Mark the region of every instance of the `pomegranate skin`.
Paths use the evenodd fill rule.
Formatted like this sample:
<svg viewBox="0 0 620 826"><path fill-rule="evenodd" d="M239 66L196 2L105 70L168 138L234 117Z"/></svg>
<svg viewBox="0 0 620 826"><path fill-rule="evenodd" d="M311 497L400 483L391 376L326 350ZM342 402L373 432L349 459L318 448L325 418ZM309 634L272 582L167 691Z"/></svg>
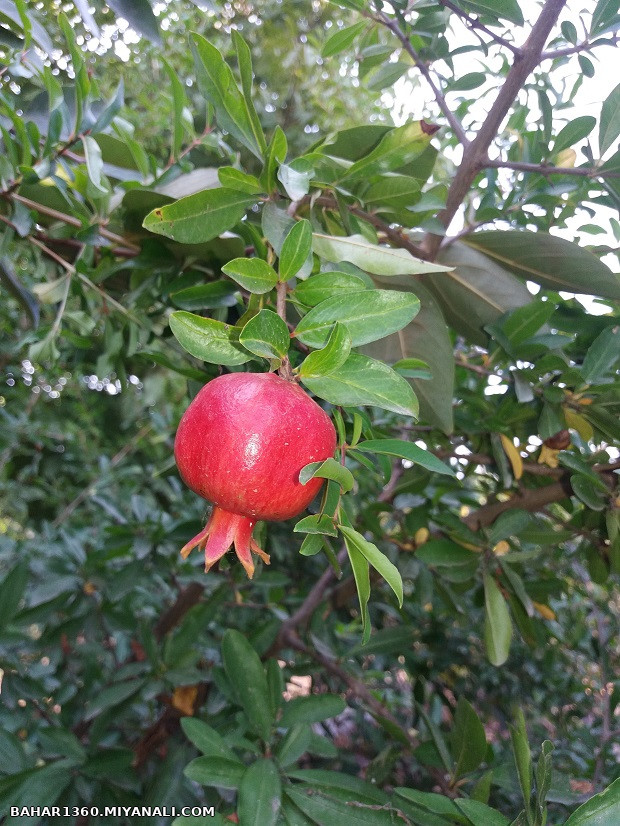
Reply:
<svg viewBox="0 0 620 826"><path fill-rule="evenodd" d="M330 418L300 387L273 374L234 373L221 376L208 383L196 396L181 419L175 441L175 456L182 478L193 491L229 512L264 520L283 520L296 515L308 505L320 488L323 480L315 478L303 486L299 481L299 472L307 463L324 460L334 454L336 435Z"/></svg>

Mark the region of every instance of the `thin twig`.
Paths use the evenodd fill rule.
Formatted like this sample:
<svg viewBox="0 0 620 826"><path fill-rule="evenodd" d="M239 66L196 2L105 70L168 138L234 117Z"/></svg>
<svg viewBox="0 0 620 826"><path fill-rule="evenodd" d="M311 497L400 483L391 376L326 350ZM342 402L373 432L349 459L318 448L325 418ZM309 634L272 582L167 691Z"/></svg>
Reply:
<svg viewBox="0 0 620 826"><path fill-rule="evenodd" d="M489 159L484 160L484 168L504 168L517 171L530 172L546 176L556 174L577 176L590 178L594 179L599 177L608 178L620 178L620 172L606 171L593 167L559 167L545 164L545 163L538 164L522 162L517 162Z"/></svg>
<svg viewBox="0 0 620 826"><path fill-rule="evenodd" d="M464 21L467 26L474 30L482 31L490 37L496 44L508 49L515 54L520 54L520 48L513 43L507 40L494 32L485 25L481 23L479 19L472 17L465 11L449 0L439 0L440 4L454 13Z"/></svg>
<svg viewBox="0 0 620 826"><path fill-rule="evenodd" d="M540 61L557 59L561 57L568 56L590 50L594 48L606 45L615 46L620 42L620 37L614 33L611 38L597 41L593 43L587 40L575 45L554 50L543 51L540 58Z"/></svg>
<svg viewBox="0 0 620 826"><path fill-rule="evenodd" d="M379 12L373 19L388 28L400 41L403 47L411 58L431 89L436 102L447 120L459 141L465 147L469 145L469 140L461 123L455 115L439 87L435 82L428 67L420 57L410 41L408 36L400 27L397 21L390 18L385 12Z"/></svg>

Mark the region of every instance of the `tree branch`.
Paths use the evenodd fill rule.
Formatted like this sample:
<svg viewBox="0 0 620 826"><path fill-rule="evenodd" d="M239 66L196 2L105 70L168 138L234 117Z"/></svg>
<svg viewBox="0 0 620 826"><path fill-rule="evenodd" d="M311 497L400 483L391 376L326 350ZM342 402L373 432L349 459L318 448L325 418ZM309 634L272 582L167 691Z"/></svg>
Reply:
<svg viewBox="0 0 620 826"><path fill-rule="evenodd" d="M589 51L596 47L607 45L615 46L620 42L620 38L615 32L610 39L596 41L593 43L587 40L575 45L554 50L543 51L540 57L540 61L557 59L558 58L575 54L585 51Z"/></svg>
<svg viewBox="0 0 620 826"><path fill-rule="evenodd" d="M567 0L547 0L524 45L518 53L502 87L475 139L465 147L462 161L449 189L446 206L439 214L439 219L443 225L447 229L470 189L471 185L479 171L484 168L489 148L520 90L533 69L538 65L545 43ZM425 245L431 258L437 254L443 236L428 234Z"/></svg>
<svg viewBox="0 0 620 826"><path fill-rule="evenodd" d="M522 162L516 162L497 160L487 158L484 162L484 168L504 168L517 171L530 172L546 176L557 174L585 177L593 179L601 177L606 178L620 178L620 172L603 171L594 167L560 167L544 164L537 164Z"/></svg>
<svg viewBox="0 0 620 826"><path fill-rule="evenodd" d="M422 60L411 43L407 35L400 27L397 21L390 18L385 12L380 12L373 19L388 28L395 35L411 58L431 89L438 105L447 120L460 143L465 146L469 146L469 140L461 123L452 111L441 90L434 80L427 65Z"/></svg>
<svg viewBox="0 0 620 826"><path fill-rule="evenodd" d="M489 36L496 44L508 49L515 54L520 54L520 48L513 43L500 36L483 24L476 18L472 17L450 0L439 0L440 5L454 13L463 20L465 24L473 30L478 30L483 32Z"/></svg>

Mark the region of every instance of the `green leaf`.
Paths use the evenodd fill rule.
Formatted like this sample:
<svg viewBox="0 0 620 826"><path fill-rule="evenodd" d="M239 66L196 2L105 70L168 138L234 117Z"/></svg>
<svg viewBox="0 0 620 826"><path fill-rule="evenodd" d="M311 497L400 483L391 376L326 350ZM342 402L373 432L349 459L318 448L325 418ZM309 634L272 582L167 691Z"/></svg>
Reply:
<svg viewBox="0 0 620 826"><path fill-rule="evenodd" d="M108 3L106 0L108 6L119 16L125 19L133 29L155 44L161 44L161 38L158 27L157 19L154 14L150 4L148 0L112 0Z"/></svg>
<svg viewBox="0 0 620 826"><path fill-rule="evenodd" d="M222 271L248 291L255 294L264 294L273 289L277 283L278 277L274 269L266 262L258 258L235 258L222 267Z"/></svg>
<svg viewBox="0 0 620 826"><path fill-rule="evenodd" d="M363 643L367 642L370 637L371 628L368 607L368 603L370 595L370 586L369 563L365 557L354 542L350 541L346 535L344 535L345 544L353 572L359 602L363 633Z"/></svg>
<svg viewBox="0 0 620 826"><path fill-rule="evenodd" d="M144 684L142 680L132 680L113 684L100 690L94 699L86 704L86 712L83 719L87 721L93 719L104 711L119 706L129 698L136 694L143 688Z"/></svg>
<svg viewBox="0 0 620 826"><path fill-rule="evenodd" d="M354 235L346 237L332 236L314 232L313 237L313 251L326 260L336 263L347 261L367 272L387 276L394 275L444 272L451 268L438 264L426 262L416 258L406 250L373 244L361 235Z"/></svg>
<svg viewBox="0 0 620 826"><path fill-rule="evenodd" d="M348 547L352 544L379 573L386 581L397 597L399 605L402 607L403 595L403 587L400 573L396 567L375 545L369 542L358 532L340 524L339 528L344 537Z"/></svg>
<svg viewBox="0 0 620 826"><path fill-rule="evenodd" d="M306 786L296 785L287 787L286 794L295 805L316 824L324 826L335 826L352 823L352 811L354 811L354 821L357 826L394 826L395 821L393 811L375 805L369 805L358 803L355 795L351 795L354 805L347 801L334 797L322 792L317 792L313 785Z"/></svg>
<svg viewBox="0 0 620 826"><path fill-rule="evenodd" d="M329 479L337 482L345 493L353 489L354 483L354 479L352 474L346 467L331 457L322 462L313 462L305 466L299 473L299 481L303 486L314 477Z"/></svg>
<svg viewBox="0 0 620 826"><path fill-rule="evenodd" d="M28 566L25 561L17 564L4 576L0 586L0 630L4 629L10 622L17 612L21 601L24 596L29 576Z"/></svg>
<svg viewBox="0 0 620 826"><path fill-rule="evenodd" d="M282 359L286 356L290 343L290 334L286 323L274 311L263 309L255 316L250 319L243 328L239 336L240 343L248 350L256 355L268 358Z"/></svg>
<svg viewBox="0 0 620 826"><path fill-rule="evenodd" d="M293 202L301 200L309 191L312 174L312 168L297 168L292 164L280 163L277 173L277 177L282 184L288 196Z"/></svg>
<svg viewBox="0 0 620 826"><path fill-rule="evenodd" d="M596 511L601 511L605 509L608 493L602 490L592 479L589 475L579 473L571 475L570 480L571 486L575 495L590 509Z"/></svg>
<svg viewBox="0 0 620 826"><path fill-rule="evenodd" d="M300 548L299 553L304 556L313 556L319 553L324 547L322 536L318 534L309 533L304 539Z"/></svg>
<svg viewBox="0 0 620 826"><path fill-rule="evenodd" d="M502 325L502 330L514 346L518 345L535 334L549 320L556 308L554 303L550 301L534 301L512 311Z"/></svg>
<svg viewBox="0 0 620 826"><path fill-rule="evenodd" d="M468 817L472 824L476 823L476 826L509 826L510 820L499 812L485 804L476 800L461 798L454 801L456 807Z"/></svg>
<svg viewBox="0 0 620 826"><path fill-rule="evenodd" d="M596 125L596 118L589 116L581 116L574 119L563 127L555 139L553 147L553 151L556 155L564 149L572 146L582 140L589 135Z"/></svg>
<svg viewBox="0 0 620 826"><path fill-rule="evenodd" d="M616 140L620 134L620 83L613 90L603 103L601 111L599 127L599 153L601 157L612 145Z"/></svg>
<svg viewBox="0 0 620 826"><path fill-rule="evenodd" d="M349 26L338 30L332 34L324 44L320 54L324 58L328 58L347 50L364 30L368 24L364 20Z"/></svg>
<svg viewBox="0 0 620 826"><path fill-rule="evenodd" d="M460 697L455 711L453 729L451 735L451 750L455 761L454 780L475 770L485 758L487 747L485 731L472 705L465 698Z"/></svg>
<svg viewBox="0 0 620 826"><path fill-rule="evenodd" d="M519 535L532 523L532 515L518 507L501 514L495 521L489 530L488 535L490 543L494 545L501 540L512 536Z"/></svg>
<svg viewBox="0 0 620 826"><path fill-rule="evenodd" d="M486 326L499 320L505 313L531 303L532 297L524 284L504 267L499 265L487 255L458 240L439 252L438 259L451 267L451 271L437 275L424 282L441 308L449 325L470 341L484 346L487 341Z"/></svg>
<svg viewBox="0 0 620 826"><path fill-rule="evenodd" d="M357 293L352 293L327 299L311 309L298 324L293 335L305 344L312 347L324 347L334 323L338 321L347 326L353 347L376 340L399 330L410 322L418 312L420 303L417 297L411 293L399 292L391 290L364 290Z"/></svg>
<svg viewBox="0 0 620 826"><path fill-rule="evenodd" d="M169 323L174 336L185 350L195 357L209 363L231 366L243 364L252 357L240 347L236 338L236 331L231 326L209 318L203 318L188 312L178 311L170 316Z"/></svg>
<svg viewBox="0 0 620 826"><path fill-rule="evenodd" d="M469 565L473 562L479 560L479 554L471 551L447 539L434 539L426 542L416 550L416 557L428 565L449 567L454 566Z"/></svg>
<svg viewBox="0 0 620 826"><path fill-rule="evenodd" d="M316 790L330 794L346 795L346 799L350 799L360 802L376 803L384 806L388 801L387 795L373 784L351 775L338 771L333 771L321 769L299 769L287 773L287 776L293 779L302 781L309 786L313 786Z"/></svg>
<svg viewBox="0 0 620 826"><path fill-rule="evenodd" d="M299 367L299 377L310 377L328 374L342 365L350 354L352 343L348 327L336 321L323 349L309 354Z"/></svg>
<svg viewBox="0 0 620 826"><path fill-rule="evenodd" d="M597 383L606 378L620 358L620 325L606 327L589 348L584 359L581 370L585 382L589 384Z"/></svg>
<svg viewBox="0 0 620 826"><path fill-rule="evenodd" d="M512 625L507 604L497 584L491 575L485 573L484 580L485 606L485 625L484 634L487 653L490 662L496 666L502 665L508 657L512 635Z"/></svg>
<svg viewBox="0 0 620 826"><path fill-rule="evenodd" d="M522 279L534 281L547 288L554 290L564 290L620 300L620 279L596 256L583 247L559 237L542 232L535 232L524 230L484 231L474 233L466 237L467 246L476 248Z"/></svg>
<svg viewBox="0 0 620 826"><path fill-rule="evenodd" d="M309 221L302 219L295 222L283 241L279 257L279 273L281 281L287 281L298 274L306 262L311 253L312 243L312 229Z"/></svg>
<svg viewBox="0 0 620 826"><path fill-rule="evenodd" d="M352 353L342 366L328 375L317 378L302 378L303 383L316 395L335 405L351 406L368 405L376 406L399 414L416 417L418 410L417 400L409 384L393 370L383 363L359 354Z"/></svg>
<svg viewBox="0 0 620 826"><path fill-rule="evenodd" d="M279 772L274 762L269 759L259 759L250 765L243 776L239 788L237 811L239 822L247 826L275 826L279 821L279 815L282 790Z"/></svg>
<svg viewBox="0 0 620 826"><path fill-rule="evenodd" d="M252 103L244 87L244 94L239 90L230 67L226 63L218 49L201 35L193 32L190 43L195 62L198 84L201 92L214 107L219 127L227 131L261 160L266 149L266 143ZM244 63L240 67L242 78L247 85L248 69L251 77L251 68L247 64L248 56L236 42L239 57L243 54Z"/></svg>
<svg viewBox="0 0 620 826"><path fill-rule="evenodd" d="M170 298L175 306L183 310L200 310L236 306L238 299L238 291L236 286L226 281L222 280L204 284L200 284L170 293Z"/></svg>
<svg viewBox="0 0 620 826"><path fill-rule="evenodd" d="M367 440L356 445L356 450L373 453L397 456L424 467L433 472L454 476L454 471L431 453L410 442L399 439L379 439L377 440Z"/></svg>
<svg viewBox="0 0 620 826"><path fill-rule="evenodd" d="M464 817L462 820L457 808L451 799L440 794L420 791L415 789L403 788L396 788L395 793L400 797L415 804L427 812L439 815L444 815L452 820L457 820L457 822L464 822Z"/></svg>
<svg viewBox="0 0 620 826"><path fill-rule="evenodd" d="M196 244L208 241L231 229L244 215L247 210L256 200L241 192L222 188L204 190L180 199L175 202L154 210L147 215L143 222L145 229L172 239L181 243Z"/></svg>
<svg viewBox="0 0 620 826"><path fill-rule="evenodd" d="M304 723L316 723L339 715L346 709L346 703L341 697L330 694L322 694L295 698L285 703L279 726L286 728Z"/></svg>
<svg viewBox="0 0 620 826"><path fill-rule="evenodd" d="M315 306L326 299L354 292L358 292L367 288L367 284L358 276L343 272L331 271L313 275L305 281L298 283L292 295L302 303L309 306Z"/></svg>
<svg viewBox="0 0 620 826"><path fill-rule="evenodd" d="M509 21L519 26L524 25L524 19L517 0L462 0L459 4L465 9L483 15L491 17L494 23L497 18Z"/></svg>
<svg viewBox="0 0 620 826"><path fill-rule="evenodd" d="M281 768L285 768L296 763L302 755L306 753L310 747L312 730L309 724L299 724L291 727L279 743L275 751L275 755Z"/></svg>
<svg viewBox="0 0 620 826"><path fill-rule="evenodd" d="M233 190L250 194L259 194L265 192L264 188L256 177L246 173L233 167L218 167L218 178L222 187Z"/></svg>
<svg viewBox="0 0 620 826"><path fill-rule="evenodd" d="M101 150L97 142L92 136L82 136L82 144L84 152L89 180L98 191L105 194L107 190L102 184L102 176L103 164Z"/></svg>
<svg viewBox="0 0 620 826"><path fill-rule="evenodd" d="M226 673L236 692L253 729L266 743L269 739L274 722L272 716L267 682L263 666L257 653L241 633L229 628L222 638L222 658Z"/></svg>
<svg viewBox="0 0 620 826"><path fill-rule="evenodd" d="M270 142L265 153L263 170L260 177L260 182L266 192L271 193L275 189L277 177L277 170L280 163L284 162L287 152L287 139L279 124L275 129Z"/></svg>
<svg viewBox="0 0 620 826"><path fill-rule="evenodd" d="M431 380L432 374L427 363L421 359L413 358L403 358L393 364L391 367L406 378L413 378Z"/></svg>
<svg viewBox="0 0 620 826"><path fill-rule="evenodd" d="M420 182L415 178L407 176L391 174L382 177L368 188L362 197L365 205L374 207L376 211L400 211L414 205L420 198Z"/></svg>
<svg viewBox="0 0 620 826"><path fill-rule="evenodd" d="M461 77L449 83L444 92L468 91L482 86L487 81L487 75L482 72L472 72L461 76Z"/></svg>
<svg viewBox="0 0 620 826"><path fill-rule="evenodd" d="M618 5L617 0L598 0L593 12L591 22L590 36L595 37L608 31L617 29L620 22L618 12Z"/></svg>
<svg viewBox="0 0 620 826"><path fill-rule="evenodd" d="M532 768L531 754L526 731L524 714L522 710L518 709L516 713L515 724L511 728L511 739L514 757L521 790L526 812L528 817L528 822L531 822L531 802Z"/></svg>
<svg viewBox="0 0 620 826"><path fill-rule="evenodd" d="M217 757L233 761L240 762L234 752L229 747L221 735L204 721L190 717L182 717L180 723L184 733L193 744L207 757Z"/></svg>
<svg viewBox="0 0 620 826"><path fill-rule="evenodd" d="M238 67L241 81L241 88L245 110L255 141L262 155L266 152L267 145L260 121L253 102L254 95L253 90L253 75L251 51L246 42L236 29L232 27L231 34L236 51ZM227 96L231 94L229 88Z"/></svg>
<svg viewBox="0 0 620 826"><path fill-rule="evenodd" d="M338 534L331 517L327 515L312 515L304 518L297 522L293 529L294 532L306 533L312 535L327 535L337 537Z"/></svg>
<svg viewBox="0 0 620 826"><path fill-rule="evenodd" d="M448 434L453 430L453 403L455 364L451 335L438 302L425 286L416 281L413 288L421 303L420 311L411 323L401 331L377 342L365 346L363 352L370 356L391 364L407 357L418 357L427 363L433 376L430 380L409 379L410 383L419 399L421 419L439 427ZM395 286L411 288L409 277L403 276L390 279L375 276L374 280L381 286L387 286L391 280Z"/></svg>
<svg viewBox="0 0 620 826"><path fill-rule="evenodd" d="M344 176L347 180L358 177L368 177L399 169L412 161L424 151L428 145L432 136L428 131L428 124L424 121L412 121L400 127L395 128L386 133L377 146L368 154L353 163Z"/></svg>
<svg viewBox="0 0 620 826"><path fill-rule="evenodd" d="M537 804L539 811L544 809L547 795L551 787L552 779L552 754L554 747L550 741L547 740L542 743L540 755L536 767L536 790Z"/></svg>
<svg viewBox="0 0 620 826"><path fill-rule="evenodd" d="M198 757L191 761L184 770L184 774L190 779L204 786L220 787L226 789L238 789L246 769L243 763L237 760L231 760L221 757Z"/></svg>
<svg viewBox="0 0 620 826"><path fill-rule="evenodd" d="M569 817L563 826L617 826L620 813L620 778L614 781L607 789L591 798L581 806Z"/></svg>
<svg viewBox="0 0 620 826"><path fill-rule="evenodd" d="M173 125L172 148L171 158L178 158L180 152L182 147L184 133L183 120L183 115L187 102L183 85L172 67L165 58L162 58L162 62L171 84L172 90L174 112L173 113Z"/></svg>

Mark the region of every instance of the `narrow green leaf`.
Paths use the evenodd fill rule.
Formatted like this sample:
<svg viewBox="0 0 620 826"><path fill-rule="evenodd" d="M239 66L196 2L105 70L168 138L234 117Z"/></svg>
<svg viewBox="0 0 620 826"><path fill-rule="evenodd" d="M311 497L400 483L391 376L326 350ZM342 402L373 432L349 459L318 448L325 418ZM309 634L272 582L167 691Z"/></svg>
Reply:
<svg viewBox="0 0 620 826"><path fill-rule="evenodd" d="M511 740L516 767L528 822L531 822L531 811L532 765L531 754L526 731L525 720L522 710L518 708L515 719L515 723L511 728Z"/></svg>
<svg viewBox="0 0 620 826"><path fill-rule="evenodd" d="M403 590L402 579L400 573L394 564L373 544L369 542L358 532L351 528L341 525L339 527L346 540L356 548L378 572L386 581L397 597L399 605L402 607L403 595Z"/></svg>
<svg viewBox="0 0 620 826"><path fill-rule="evenodd" d="M301 200L309 192L312 173L312 168L297 168L292 164L281 163L278 168L277 177L282 184L288 196L293 202Z"/></svg>
<svg viewBox="0 0 620 826"><path fill-rule="evenodd" d="M322 462L313 462L305 466L299 473L299 481L303 486L314 477L329 479L337 482L345 493L353 489L354 483L354 479L352 474L346 467L331 457Z"/></svg>
<svg viewBox="0 0 620 826"><path fill-rule="evenodd" d="M589 135L596 125L596 118L592 116L587 115L578 117L571 121L562 128L554 140L553 151L556 155L564 149L572 146L582 140Z"/></svg>
<svg viewBox="0 0 620 826"><path fill-rule="evenodd" d="M302 755L308 751L311 741L312 730L308 724L299 724L291 727L279 743L275 751L277 761L281 768L286 768L296 763Z"/></svg>
<svg viewBox="0 0 620 826"><path fill-rule="evenodd" d="M269 759L259 759L250 765L241 779L239 787L237 810L239 822L247 826L275 826L279 821L279 815L281 803L282 787L279 772L274 762Z"/></svg>
<svg viewBox="0 0 620 826"><path fill-rule="evenodd" d="M244 215L247 209L253 204L255 199L238 191L221 188L204 190L180 199L175 202L154 210L147 215L143 222L145 229L172 239L181 243L196 244L208 241L231 229Z"/></svg>
<svg viewBox="0 0 620 826"><path fill-rule="evenodd" d="M323 721L341 714L346 709L346 702L339 696L328 694L322 694L295 698L285 703L279 725L284 728L305 723L309 724Z"/></svg>
<svg viewBox="0 0 620 826"><path fill-rule="evenodd" d="M309 533L303 540L299 553L304 556L313 556L319 553L323 547L323 540L321 534L315 534Z"/></svg>
<svg viewBox="0 0 620 826"><path fill-rule="evenodd" d="M348 327L336 321L327 341L325 347L308 355L299 368L300 377L313 376L319 376L328 374L342 365L350 354L352 343Z"/></svg>
<svg viewBox="0 0 620 826"><path fill-rule="evenodd" d="M239 335L239 341L245 348L256 355L271 359L272 358L281 359L285 357L288 351L290 343L290 335L286 323L274 311L264 309L248 321Z"/></svg>
<svg viewBox="0 0 620 826"><path fill-rule="evenodd" d="M535 775L536 779L536 790L537 804L539 812L544 810L546 802L547 795L551 787L552 779L552 754L554 747L550 741L547 740L542 743L541 752L536 767Z"/></svg>
<svg viewBox="0 0 620 826"><path fill-rule="evenodd" d="M597 383L606 378L620 358L620 325L606 327L595 340L588 350L584 359L581 370L585 382L589 384Z"/></svg>
<svg viewBox="0 0 620 826"><path fill-rule="evenodd" d="M294 224L284 239L279 256L279 273L281 281L286 281L298 274L304 265L311 252L312 242L312 229L309 221L302 219Z"/></svg>
<svg viewBox="0 0 620 826"><path fill-rule="evenodd" d="M264 668L257 653L241 633L229 628L222 638L222 658L226 673L236 692L253 729L266 743L269 739L274 722L272 715L267 682Z"/></svg>
<svg viewBox="0 0 620 826"><path fill-rule="evenodd" d="M215 109L218 125L229 133L261 160L266 149L262 132L257 125L256 115L252 103L239 89L230 68L223 58L219 50L201 35L193 32L190 43L195 62L198 84L202 93ZM246 61L241 69L242 79L247 83L248 66Z"/></svg>
<svg viewBox="0 0 620 826"><path fill-rule="evenodd" d="M534 301L512 311L501 326L503 331L513 345L518 345L538 332L543 325L549 320L556 308L554 303L550 301Z"/></svg>
<svg viewBox="0 0 620 826"><path fill-rule="evenodd" d="M241 81L241 88L243 101L247 118L257 145L263 155L267 149L267 145L260 121L253 102L253 74L251 52L249 47L237 30L233 27L231 34L235 48Z"/></svg>
<svg viewBox="0 0 620 826"><path fill-rule="evenodd" d="M416 550L416 557L426 564L435 566L446 567L469 565L473 562L479 560L479 554L467 549L448 539L433 539L426 542Z"/></svg>
<svg viewBox="0 0 620 826"><path fill-rule="evenodd" d="M102 193L107 193L107 189L102 184L102 179L103 161L100 147L93 137L89 136L82 136L82 144L85 156L89 180L98 191Z"/></svg>
<svg viewBox="0 0 620 826"><path fill-rule="evenodd" d="M256 177L246 173L233 167L218 167L218 177L222 187L250 194L259 194L265 192L264 188Z"/></svg>
<svg viewBox="0 0 620 826"><path fill-rule="evenodd" d="M424 467L433 472L454 476L454 471L431 453L410 442L399 439L379 439L377 440L367 440L356 445L356 449L360 451L397 456Z"/></svg>
<svg viewBox="0 0 620 826"><path fill-rule="evenodd" d="M345 178L349 179L363 176L367 178L372 175L380 174L398 169L410 163L424 151L428 145L432 135L428 129L429 125L424 121L411 121L386 133L377 146L366 155L353 163L346 173Z"/></svg>
<svg viewBox="0 0 620 826"><path fill-rule="evenodd" d="M204 786L237 790L247 768L238 760L231 760L221 757L197 757L186 766L184 773L188 778Z"/></svg>
<svg viewBox="0 0 620 826"><path fill-rule="evenodd" d="M173 125L172 148L172 159L178 158L182 146L184 133L183 120L183 115L187 102L183 85L172 67L165 58L161 58L172 87L173 107Z"/></svg>
<svg viewBox="0 0 620 826"><path fill-rule="evenodd" d="M184 733L193 744L207 757L217 757L232 761L240 762L235 754L226 743L222 736L204 721L191 717L182 717L180 722Z"/></svg>
<svg viewBox="0 0 620 826"><path fill-rule="evenodd" d="M368 603L370 596L370 586L369 563L365 557L358 548L356 543L352 541L344 533L344 539L352 569L356 586L360 608L363 633L363 643L369 641L371 629L368 608Z"/></svg>
<svg viewBox="0 0 620 826"><path fill-rule="evenodd" d="M592 479L589 475L579 473L571 475L570 480L571 486L576 496L590 509L596 511L601 511L605 509L606 503L608 496L607 492L602 490Z"/></svg>
<svg viewBox="0 0 620 826"><path fill-rule="evenodd" d="M346 50L352 45L355 40L363 31L368 24L364 20L349 26L338 30L332 34L324 44L320 54L324 58L329 58Z"/></svg>
<svg viewBox="0 0 620 826"><path fill-rule="evenodd" d="M209 363L231 366L243 364L252 357L242 349L236 339L236 332L233 327L213 319L201 317L188 312L176 311L170 317L169 322L171 330L183 348L193 356Z"/></svg>
<svg viewBox="0 0 620 826"><path fill-rule="evenodd" d="M3 576L3 580L0 586L0 630L4 629L14 617L18 610L21 601L24 595L29 576L28 565L24 562L15 565L7 574Z"/></svg>
<svg viewBox="0 0 620 826"><path fill-rule="evenodd" d="M474 822L478 826L509 826L510 820L498 811L481 802L471 799L461 798L454 801L457 808L467 816L473 825Z"/></svg>
<svg viewBox="0 0 620 826"><path fill-rule="evenodd" d="M235 258L222 267L222 271L248 291L255 294L265 294L274 288L278 279L276 272L268 263L258 258Z"/></svg>
<svg viewBox="0 0 620 826"><path fill-rule="evenodd" d="M137 32L155 44L161 44L161 37L159 32L157 19L148 0L111 0L107 5L119 16L127 20L133 30Z"/></svg>
<svg viewBox="0 0 620 826"><path fill-rule="evenodd" d="M491 17L494 23L497 19L507 20L519 26L524 25L524 19L517 0L462 0L462 3L465 8L476 13Z"/></svg>
<svg viewBox="0 0 620 826"><path fill-rule="evenodd" d="M319 792L311 785L305 787L300 784L287 787L286 794L295 805L316 824L323 824L323 826L335 826L352 822L351 813L355 811L354 820L356 826L394 826L394 812L385 808L356 802L355 796L352 795L354 803Z"/></svg>
<svg viewBox="0 0 620 826"><path fill-rule="evenodd" d="M599 152L601 156L611 147L620 134L620 84L618 84L603 103L601 111L599 127Z"/></svg>
<svg viewBox="0 0 620 826"><path fill-rule="evenodd" d="M486 737L484 727L480 721L473 707L464 697L460 697L455 711L453 729L451 735L451 749L455 764L453 777L457 779L475 770L485 758L487 747Z"/></svg>
<svg viewBox="0 0 620 826"><path fill-rule="evenodd" d="M288 150L286 137L279 124L275 129L264 156L264 166L260 178L260 182L267 193L272 193L275 188L277 179L277 171L280 163L284 162Z"/></svg>
<svg viewBox="0 0 620 826"><path fill-rule="evenodd" d="M482 86L487 81L487 75L482 72L470 72L460 77L449 83L445 91L449 92L468 91Z"/></svg>
<svg viewBox="0 0 620 826"><path fill-rule="evenodd" d="M373 244L361 235L354 235L346 237L332 236L319 233L313 233L313 250L323 259L336 263L343 261L347 261L370 273L387 276L395 275L429 273L449 271L451 268L417 259L406 250Z"/></svg>
<svg viewBox="0 0 620 826"><path fill-rule="evenodd" d="M485 574L484 579L485 605L485 643L489 661L496 666L502 665L508 657L512 635L512 625L507 604L497 584L492 576Z"/></svg>
<svg viewBox="0 0 620 826"><path fill-rule="evenodd" d="M358 276L343 272L331 271L314 275L297 285L294 292L294 297L304 304L310 306L315 306L325 300L337 296L341 296L348 293L357 292L366 289L368 285Z"/></svg>
<svg viewBox="0 0 620 826"><path fill-rule="evenodd" d="M353 352L343 365L328 375L317 378L302 378L303 383L316 395L335 405L352 406L368 405L375 406L403 415L416 417L418 410L417 400L408 382L384 363Z"/></svg>

